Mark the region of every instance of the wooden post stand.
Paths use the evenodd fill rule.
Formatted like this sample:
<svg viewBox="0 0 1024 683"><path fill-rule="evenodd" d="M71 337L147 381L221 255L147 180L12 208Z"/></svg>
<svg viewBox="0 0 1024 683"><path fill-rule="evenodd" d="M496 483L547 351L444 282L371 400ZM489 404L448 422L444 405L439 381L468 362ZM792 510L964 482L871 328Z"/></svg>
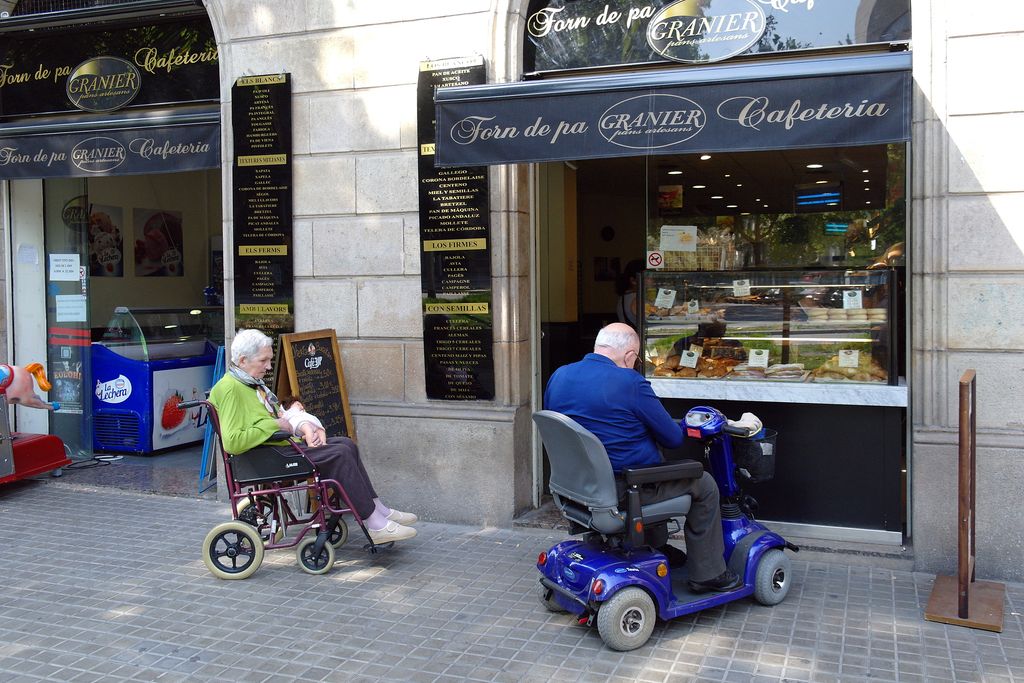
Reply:
<svg viewBox="0 0 1024 683"><path fill-rule="evenodd" d="M925 613L927 620L1002 633L1005 584L975 580L976 551L975 547L976 467L976 376L974 370L967 370L961 378L959 385L959 456L958 489L958 564L957 577L937 574Z"/></svg>

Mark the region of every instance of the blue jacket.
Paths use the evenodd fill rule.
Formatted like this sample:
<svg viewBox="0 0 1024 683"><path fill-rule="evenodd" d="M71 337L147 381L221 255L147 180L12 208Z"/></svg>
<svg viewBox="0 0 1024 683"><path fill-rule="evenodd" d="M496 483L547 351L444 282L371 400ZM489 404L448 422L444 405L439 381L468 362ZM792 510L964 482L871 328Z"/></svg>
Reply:
<svg viewBox="0 0 1024 683"><path fill-rule="evenodd" d="M651 384L636 371L619 367L609 358L591 352L580 361L558 368L548 381L544 396L544 408L567 415L595 434L605 447L614 471L618 472L625 467L656 464L663 461L657 445L669 448L679 447L683 440L682 428L669 414L653 391Z"/></svg>

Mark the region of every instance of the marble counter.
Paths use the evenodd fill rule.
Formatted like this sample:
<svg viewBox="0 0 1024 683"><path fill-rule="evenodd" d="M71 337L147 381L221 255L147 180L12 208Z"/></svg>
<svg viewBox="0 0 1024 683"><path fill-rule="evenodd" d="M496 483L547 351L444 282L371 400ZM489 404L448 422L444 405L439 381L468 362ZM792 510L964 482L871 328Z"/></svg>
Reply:
<svg viewBox="0 0 1024 683"><path fill-rule="evenodd" d="M801 403L825 405L849 405L899 407L908 407L908 389L902 377L898 386L854 383L805 383L762 381L734 381L671 379L652 378L651 383L657 396L664 398L721 400L751 402Z"/></svg>

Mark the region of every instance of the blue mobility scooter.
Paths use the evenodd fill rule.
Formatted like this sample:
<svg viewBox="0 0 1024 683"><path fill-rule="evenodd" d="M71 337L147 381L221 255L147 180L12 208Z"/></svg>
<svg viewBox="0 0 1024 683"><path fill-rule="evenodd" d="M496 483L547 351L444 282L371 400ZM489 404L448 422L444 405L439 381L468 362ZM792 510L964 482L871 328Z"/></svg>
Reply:
<svg viewBox="0 0 1024 683"><path fill-rule="evenodd" d="M793 582L790 561L783 549L799 549L751 518L756 501L741 492L739 481L764 481L774 474L774 434L765 429L751 436L745 428L731 425L720 411L702 406L691 409L682 421L687 437L701 441L712 473L719 487L726 565L744 581L741 587L725 593L695 593L690 591L686 566L670 569L666 555L655 549L667 542L669 521L673 519L676 531L689 510L691 497L687 495L647 505L640 504L640 488L647 483L702 476L703 464L695 461L681 461L622 471L625 499L620 499L614 475L603 445L593 434L563 414L542 410L533 415L551 463L550 489L558 507L569 522L571 535L584 534L581 540L562 541L538 556L537 566L542 575L542 602L550 611L565 611L578 615L580 624L596 625L605 645L617 650L633 650L649 639L657 618L670 619L750 596L766 606L780 603L786 596Z"/></svg>

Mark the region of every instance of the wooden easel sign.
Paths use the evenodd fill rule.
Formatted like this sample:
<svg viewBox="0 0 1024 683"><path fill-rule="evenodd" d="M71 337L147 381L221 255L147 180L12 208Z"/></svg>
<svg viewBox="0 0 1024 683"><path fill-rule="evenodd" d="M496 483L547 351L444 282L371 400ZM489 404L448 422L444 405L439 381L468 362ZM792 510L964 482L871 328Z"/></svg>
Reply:
<svg viewBox="0 0 1024 683"><path fill-rule="evenodd" d="M355 429L350 410L336 335L333 329L279 335L279 354L284 360L284 367L279 369L276 391L281 399L291 396L298 397L306 410L320 419L328 436L346 436L355 440Z"/></svg>

